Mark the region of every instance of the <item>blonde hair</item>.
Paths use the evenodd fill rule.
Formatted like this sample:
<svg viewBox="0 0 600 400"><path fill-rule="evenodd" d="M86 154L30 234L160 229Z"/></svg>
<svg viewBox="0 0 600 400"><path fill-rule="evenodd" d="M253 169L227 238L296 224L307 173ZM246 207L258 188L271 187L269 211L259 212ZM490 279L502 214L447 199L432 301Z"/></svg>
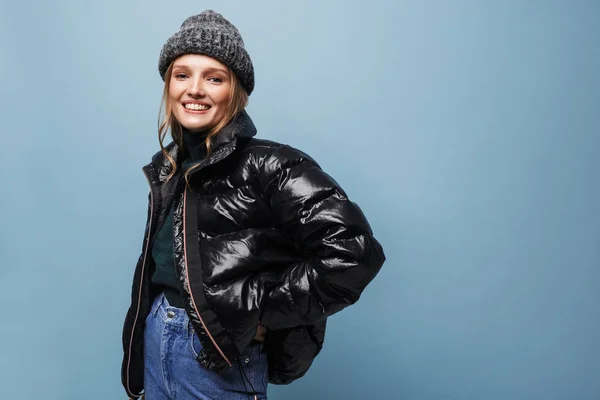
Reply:
<svg viewBox="0 0 600 400"><path fill-rule="evenodd" d="M184 147L182 127L175 117L172 105L169 99L169 89L174 61L169 66L165 74L165 83L160 107L158 129L159 144L163 155L167 158L173 168L165 180L171 179L178 169L177 164L173 158L165 148L163 141L169 131L173 140L180 149ZM205 143L207 151L206 158L210 155L212 150L211 146L212 140L223 128L233 120L238 113L244 110L248 103L248 95L235 74L228 67L228 73L231 84L230 86L229 101L225 114L221 120L208 133ZM198 165L198 163L185 172L185 180L189 184L188 179L189 175Z"/></svg>

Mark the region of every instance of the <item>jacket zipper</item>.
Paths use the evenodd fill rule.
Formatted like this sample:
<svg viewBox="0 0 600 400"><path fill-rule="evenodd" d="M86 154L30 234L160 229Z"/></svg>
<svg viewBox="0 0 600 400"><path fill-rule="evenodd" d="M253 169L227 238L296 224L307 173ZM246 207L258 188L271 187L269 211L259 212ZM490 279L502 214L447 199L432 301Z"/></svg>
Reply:
<svg viewBox="0 0 600 400"><path fill-rule="evenodd" d="M184 190L183 218L183 232L184 254L184 261L186 272L188 286L188 290L190 295L194 309L205 331L215 347L219 353L229 366L232 367L232 363L227 358L210 333L201 316L196 305L189 282L189 270L188 266L187 257L186 230L186 214L187 192L187 185Z"/></svg>
<svg viewBox="0 0 600 400"><path fill-rule="evenodd" d="M147 254L149 246L152 224L154 202L150 180L145 171L143 172L146 178L150 187L150 212L148 226L148 233L147 233L142 265L140 281L136 314L131 332L129 344L128 354L127 371L126 375L127 383L127 391L129 395L135 398L138 395L134 395L131 390L129 384L130 375L131 349L133 341L133 337L139 314L141 299L143 284L144 275L144 271L146 263Z"/></svg>
<svg viewBox="0 0 600 400"><path fill-rule="evenodd" d="M131 355L131 350L135 329L139 315L140 304L143 284L144 272L149 245L151 232L154 203L152 192L152 185L146 171L143 171L150 187L150 219L148 223L148 233L146 237L146 241L142 264L140 286L138 294L138 302L134 322L132 327L128 351L128 357L126 373L126 389L129 395L135 398L136 396L132 392L129 386ZM222 357L231 368L233 365L225 355L212 336L206 326L197 308L189 283L189 272L187 260L187 247L185 237L185 224L187 193L187 186L184 190L183 230L184 254L184 261L188 283L188 288L194 309L204 329L211 341Z"/></svg>

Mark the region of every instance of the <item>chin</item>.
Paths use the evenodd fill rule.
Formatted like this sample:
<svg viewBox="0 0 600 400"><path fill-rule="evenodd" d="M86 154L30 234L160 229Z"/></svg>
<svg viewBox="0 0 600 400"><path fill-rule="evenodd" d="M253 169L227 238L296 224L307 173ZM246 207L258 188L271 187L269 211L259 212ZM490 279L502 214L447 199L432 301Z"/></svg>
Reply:
<svg viewBox="0 0 600 400"><path fill-rule="evenodd" d="M210 129L216 125L208 123L186 122L184 120L184 122L180 124L186 129L191 132L195 132L206 131Z"/></svg>

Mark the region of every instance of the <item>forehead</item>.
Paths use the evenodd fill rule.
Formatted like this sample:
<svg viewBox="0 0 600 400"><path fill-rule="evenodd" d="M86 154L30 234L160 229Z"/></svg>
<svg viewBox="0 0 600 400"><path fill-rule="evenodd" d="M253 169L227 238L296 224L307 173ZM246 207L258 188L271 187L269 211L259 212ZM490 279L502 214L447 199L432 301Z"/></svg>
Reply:
<svg viewBox="0 0 600 400"><path fill-rule="evenodd" d="M178 57L174 62L173 68L181 67L185 67L193 69L221 69L227 72L228 67L214 58L205 55L195 54L189 54Z"/></svg>

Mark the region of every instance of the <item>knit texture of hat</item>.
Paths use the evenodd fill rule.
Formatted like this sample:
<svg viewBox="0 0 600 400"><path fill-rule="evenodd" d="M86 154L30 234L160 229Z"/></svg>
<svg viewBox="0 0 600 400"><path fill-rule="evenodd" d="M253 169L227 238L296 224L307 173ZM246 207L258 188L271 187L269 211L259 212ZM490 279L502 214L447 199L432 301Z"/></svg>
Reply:
<svg viewBox="0 0 600 400"><path fill-rule="evenodd" d="M237 28L220 14L211 10L206 10L200 14L189 17L182 24L179 31L169 38L162 48L159 59L159 72L164 82L166 72L172 61L182 55L189 54L202 54L213 58L228 66L240 81L249 96L254 88L254 71L252 62L244 46L244 42Z"/></svg>

